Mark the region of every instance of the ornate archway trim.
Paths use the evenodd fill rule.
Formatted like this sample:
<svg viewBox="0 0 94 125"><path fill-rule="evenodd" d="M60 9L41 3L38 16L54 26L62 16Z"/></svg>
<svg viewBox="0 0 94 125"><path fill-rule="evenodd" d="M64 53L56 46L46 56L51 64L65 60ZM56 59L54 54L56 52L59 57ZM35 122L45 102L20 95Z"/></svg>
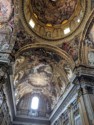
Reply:
<svg viewBox="0 0 94 125"><path fill-rule="evenodd" d="M73 70L75 66L75 63L72 58L71 58L69 54L68 54L63 50L58 47L48 44L34 43L36 44L29 44L23 47L16 53L15 57L17 57L23 52L30 49L37 48L45 48L46 49L54 52L58 54L57 55L61 56L61 57L67 61L70 65Z"/></svg>

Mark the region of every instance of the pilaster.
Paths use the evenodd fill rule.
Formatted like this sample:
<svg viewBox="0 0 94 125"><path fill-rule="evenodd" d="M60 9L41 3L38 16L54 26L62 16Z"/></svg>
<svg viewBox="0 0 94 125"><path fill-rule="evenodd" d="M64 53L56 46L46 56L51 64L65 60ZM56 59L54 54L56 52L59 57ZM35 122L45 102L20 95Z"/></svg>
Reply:
<svg viewBox="0 0 94 125"><path fill-rule="evenodd" d="M80 93L80 97L78 97L78 98L79 112L81 117L82 123L82 125L90 125L88 115L86 109L83 95Z"/></svg>
<svg viewBox="0 0 94 125"><path fill-rule="evenodd" d="M84 66L80 67L77 69L76 70L77 75L75 85L77 84L78 86L78 101L80 114L82 121L83 125L94 125L93 120L94 122L94 100L93 102L94 98L94 69L87 67L82 67Z"/></svg>
<svg viewBox="0 0 94 125"><path fill-rule="evenodd" d="M7 84L7 80L8 76L7 78L9 69L8 66L8 65L9 64L0 62L0 117L1 121L0 119L0 125L6 125L4 124L9 125L11 122L10 113L9 113L8 98L6 96L5 91L5 87Z"/></svg>
<svg viewBox="0 0 94 125"><path fill-rule="evenodd" d="M74 125L75 124L74 121L74 117L72 107L72 103L71 106L70 104L68 108L69 120L69 125Z"/></svg>

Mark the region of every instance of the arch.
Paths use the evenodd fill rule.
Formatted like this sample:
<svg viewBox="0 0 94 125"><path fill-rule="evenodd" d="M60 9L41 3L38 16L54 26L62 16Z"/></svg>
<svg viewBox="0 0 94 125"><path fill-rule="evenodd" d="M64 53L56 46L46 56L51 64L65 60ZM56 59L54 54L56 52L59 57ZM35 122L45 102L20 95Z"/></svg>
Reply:
<svg viewBox="0 0 94 125"><path fill-rule="evenodd" d="M65 88L67 85L68 84L64 84L68 82L69 84L69 80L67 79L67 75L61 72L66 72L63 70L63 66L62 68L58 66L62 64L60 63L67 63L69 64L71 69L73 70L75 66L75 64L72 58L63 50L59 48L59 47L44 43L44 44L39 43L35 43L33 44L29 44L19 49L15 56L15 57L17 60L20 55L21 57L23 53L23 56L25 52L29 52L35 49L35 50L44 49L49 52L49 51L53 53L56 53L54 54L61 57L61 62L62 60L64 61L57 64L59 65L55 65L58 63L55 64L51 59L51 64L53 63L55 67L54 68L56 69L55 72L53 72L52 80L51 83L48 81L49 84L48 84L51 89L52 90L50 90L44 86L44 88L42 87L41 86L43 94L49 95L49 98L53 99L52 100L52 104L53 104L52 108L53 108L55 104L54 105L54 101L56 103L58 98L61 94L62 93L64 92ZM24 85L25 84L21 84L21 87L18 80L18 82L19 86L18 87L20 86L20 93L21 97L25 95L29 92L27 91L26 93L26 86L28 89L30 93L30 91L29 82L28 82ZM28 56L31 56L30 52ZM26 67L26 71L27 69L27 65L25 65ZM54 85L55 89L52 89ZM29 78L32 76L28 77L27 76L25 77ZM22 82L25 81L24 79ZM30 79L27 80L30 81ZM25 78L24 76L23 78ZM36 91L35 89L34 91ZM39 91L41 91L40 89ZM25 94L24 92L25 90ZM22 94L23 92L23 95Z"/></svg>
<svg viewBox="0 0 94 125"><path fill-rule="evenodd" d="M75 63L72 58L71 58L69 54L68 54L63 50L56 46L54 46L50 44L44 44L46 43L42 44L40 43L36 43L34 44L29 44L23 47L17 52L15 57L17 57L22 53L25 51L35 48L43 48L54 52L58 55L60 56L68 62L69 62L72 69L74 69L75 65Z"/></svg>

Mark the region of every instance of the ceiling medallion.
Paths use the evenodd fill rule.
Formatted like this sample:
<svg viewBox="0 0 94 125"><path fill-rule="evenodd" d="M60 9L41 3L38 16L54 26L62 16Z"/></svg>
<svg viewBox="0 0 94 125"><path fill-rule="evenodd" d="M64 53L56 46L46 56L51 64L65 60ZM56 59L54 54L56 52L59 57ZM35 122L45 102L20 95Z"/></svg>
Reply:
<svg viewBox="0 0 94 125"><path fill-rule="evenodd" d="M26 30L27 30L29 34L34 35L39 38L41 39L53 41L61 40L72 34L73 32L77 30L77 29L80 25L84 17L86 10L86 1L84 0L67 0L69 1L61 0L54 0L56 1L50 0L38 0L40 1L34 0L21 0L20 3L21 9L20 13L22 17L21 19L23 24L24 25ZM67 33L66 30L66 29L68 29Z"/></svg>

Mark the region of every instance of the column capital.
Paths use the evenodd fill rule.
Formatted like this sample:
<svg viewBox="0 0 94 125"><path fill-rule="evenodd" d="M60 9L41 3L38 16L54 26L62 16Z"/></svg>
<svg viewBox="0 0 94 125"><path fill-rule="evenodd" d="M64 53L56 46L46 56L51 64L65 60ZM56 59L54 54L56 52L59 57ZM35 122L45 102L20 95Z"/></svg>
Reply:
<svg viewBox="0 0 94 125"><path fill-rule="evenodd" d="M86 85L79 87L78 92L78 99L81 95L92 94L94 93L94 87Z"/></svg>
<svg viewBox="0 0 94 125"><path fill-rule="evenodd" d="M77 77L78 76L82 76L82 75L86 76L90 76L94 77L94 68L89 67L82 65L77 66L79 67L75 67L74 71Z"/></svg>

